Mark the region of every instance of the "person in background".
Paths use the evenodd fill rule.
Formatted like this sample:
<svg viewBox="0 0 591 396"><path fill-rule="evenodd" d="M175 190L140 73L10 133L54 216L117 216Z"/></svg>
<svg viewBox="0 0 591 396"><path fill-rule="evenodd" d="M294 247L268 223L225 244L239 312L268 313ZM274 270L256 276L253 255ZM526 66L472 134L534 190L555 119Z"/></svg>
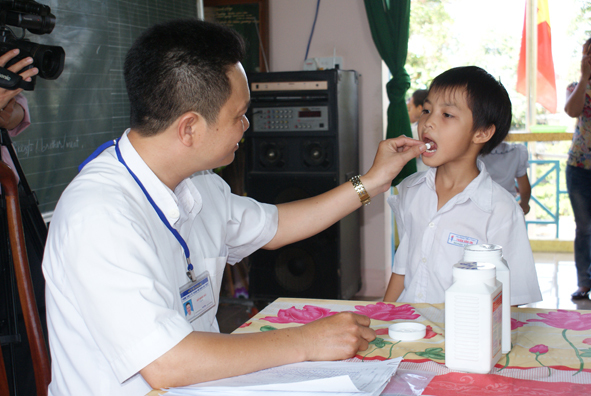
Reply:
<svg viewBox="0 0 591 396"><path fill-rule="evenodd" d="M588 299L591 288L591 82L591 37L584 43L581 64L581 73L579 81L571 84L567 88L567 97L565 107L565 111L569 116L578 118L571 146L569 150L566 171L567 188L573 211L576 225L574 245L574 253L577 272L578 289L571 295L573 300Z"/></svg>
<svg viewBox="0 0 591 396"><path fill-rule="evenodd" d="M398 195L389 196L388 202L395 214L400 242L394 261L393 272L383 301L419 303L444 303L445 291L452 285L452 266L462 260L465 245L492 244L500 245L511 272L511 305L519 305L542 300L535 265L526 230L523 212L511 194L492 180L483 162L478 159L479 154L487 154L507 136L511 121L511 103L505 88L483 69L473 66L452 68L433 79L418 127L419 137L429 148L422 154L424 163L431 168L426 172L413 174L397 185Z"/></svg>
<svg viewBox="0 0 591 396"><path fill-rule="evenodd" d="M8 130L9 135L12 137L16 136L25 130L31 124L29 114L27 100L21 93L23 89L9 90L0 88L0 128L4 128ZM31 57L27 57L10 66L7 70L17 73L29 65L34 61ZM3 67L20 52L18 49L13 49L0 56L0 67ZM6 146L1 148L0 158L14 170L15 169ZM27 81L31 81L31 78L38 73L38 69L34 67L19 73L22 78Z"/></svg>
<svg viewBox="0 0 591 396"><path fill-rule="evenodd" d="M33 372L33 364L30 356L24 321L20 304L17 303L16 309L9 304L10 299L4 298L16 287L11 285L12 277L5 277L0 283L0 312L0 327L1 331L16 332L21 336L21 341L8 347L4 346L11 352L4 355L7 363L6 368L8 372L14 370L15 377L13 387L18 390L17 393L26 395L35 393L35 384ZM22 93L23 89L9 90L0 87L0 128L6 129L10 137L14 137L20 134L31 124L27 99ZM36 302L44 332L46 328L45 316L44 281L41 269L41 257L43 246L36 248L35 243L39 237L44 238L47 230L31 231L31 227L24 227L25 239L30 272L33 283ZM34 67L22 70L34 63L32 57L26 57L5 69L18 74L26 81L31 81L32 77L38 74L38 69ZM0 160L7 164L12 170L18 182L20 178L10 155L8 148L3 145L0 148ZM0 67L5 68L6 64L20 53L19 49L12 49L0 56ZM4 208L0 213L0 223L7 223L6 216ZM12 308L17 310L17 320L14 324L9 318L13 317ZM1 263L4 274L9 274L8 267L4 267L5 262ZM19 183L19 189L23 192L23 185Z"/></svg>
<svg viewBox="0 0 591 396"><path fill-rule="evenodd" d="M419 137L417 129L418 127L418 122L423 110L423 105L429 91L424 89L420 89L414 91L410 98L408 99L407 104L408 113L411 125L412 137L418 141ZM424 164L421 157L416 158L417 171L420 172L425 171L430 168Z"/></svg>
<svg viewBox="0 0 591 396"><path fill-rule="evenodd" d="M529 202L531 197L531 186L527 172L529 164L527 147L523 144L511 144L506 142L502 142L488 154L480 157L492 179L506 189L515 197L519 196L519 204L523 211L524 215L530 212Z"/></svg>
<svg viewBox="0 0 591 396"><path fill-rule="evenodd" d="M251 101L246 74L240 62L245 54L244 42L237 32L225 26L195 19L180 19L156 25L142 33L125 56L124 77L130 103L130 127L118 140L105 143L92 155L62 195L54 212L43 259L52 368L49 395L86 395L143 396L153 388L181 386L244 374L274 366L303 361L346 359L367 348L375 336L368 317L349 312L336 314L298 327L248 334L220 334L215 320L225 263L235 263L260 248L275 249L321 232L390 187L392 181L406 163L426 149L424 144L404 136L381 142L370 171L319 196L275 206L232 194L228 185L211 170L231 163L249 122L245 115ZM190 300L200 301L186 317L183 307Z"/></svg>

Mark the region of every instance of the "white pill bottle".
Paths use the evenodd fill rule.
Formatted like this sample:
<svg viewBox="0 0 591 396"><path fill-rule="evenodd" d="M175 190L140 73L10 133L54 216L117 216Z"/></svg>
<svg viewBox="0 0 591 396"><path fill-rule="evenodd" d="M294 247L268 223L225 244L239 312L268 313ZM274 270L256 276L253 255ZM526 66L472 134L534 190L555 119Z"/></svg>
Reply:
<svg viewBox="0 0 591 396"><path fill-rule="evenodd" d="M502 255L502 246L491 244L481 244L479 245L469 245L464 248L463 261L468 262L488 262L494 264L496 268L496 278L502 283L503 287L502 318L502 353L505 354L511 350L511 288L510 271L506 261Z"/></svg>
<svg viewBox="0 0 591 396"><path fill-rule="evenodd" d="M484 374L489 373L501 356L502 324L502 285L496 278L496 267L493 263L471 262L461 262L453 265L453 283L445 294L445 365L453 370Z"/></svg>

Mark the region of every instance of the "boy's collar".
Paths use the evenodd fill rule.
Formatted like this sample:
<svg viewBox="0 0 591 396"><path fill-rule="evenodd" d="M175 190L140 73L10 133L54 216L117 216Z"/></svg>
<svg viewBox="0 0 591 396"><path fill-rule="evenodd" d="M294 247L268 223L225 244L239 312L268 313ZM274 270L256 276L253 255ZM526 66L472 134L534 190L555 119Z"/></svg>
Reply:
<svg viewBox="0 0 591 396"><path fill-rule="evenodd" d="M483 161L477 158L477 166L480 172L478 176L468 185L464 191L471 200L482 210L489 213L492 211L492 195L493 181L489 174Z"/></svg>
<svg viewBox="0 0 591 396"><path fill-rule="evenodd" d="M484 163L479 159L477 159L477 167L480 172L478 176L470 182L466 188L461 193L456 196L457 198L456 204L465 202L470 199L482 210L489 213L492 211L492 179L487 171ZM435 179L437 168L431 168L415 179L408 187L412 187L422 183L426 183L428 187L435 191Z"/></svg>

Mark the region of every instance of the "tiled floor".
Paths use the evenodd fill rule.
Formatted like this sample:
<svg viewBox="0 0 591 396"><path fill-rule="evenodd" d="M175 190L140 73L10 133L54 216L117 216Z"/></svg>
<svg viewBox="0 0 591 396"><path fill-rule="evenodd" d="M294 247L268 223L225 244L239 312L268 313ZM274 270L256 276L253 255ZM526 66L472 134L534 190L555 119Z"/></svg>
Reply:
<svg viewBox="0 0 591 396"><path fill-rule="evenodd" d="M543 301L526 305L529 307L559 309L576 309L591 310L591 300L588 299L584 300L573 301L570 296L577 288L576 270L574 262L574 257L573 253L534 253L538 278L542 293Z"/></svg>
<svg viewBox="0 0 591 396"><path fill-rule="evenodd" d="M534 253L538 278L542 293L543 301L525 306L530 307L554 309L570 309L591 310L591 299L572 301L569 295L577 289L576 274L574 262L574 257L572 253ZM251 301L242 299L222 299L217 316L221 332L230 333L249 319L252 314L256 313L256 309Z"/></svg>

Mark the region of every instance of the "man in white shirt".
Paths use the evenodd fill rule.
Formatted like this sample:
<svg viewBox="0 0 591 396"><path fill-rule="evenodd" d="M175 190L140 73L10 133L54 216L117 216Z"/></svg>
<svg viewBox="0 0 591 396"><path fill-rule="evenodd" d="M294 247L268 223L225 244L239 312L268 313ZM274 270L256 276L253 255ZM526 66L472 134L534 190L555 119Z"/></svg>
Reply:
<svg viewBox="0 0 591 396"><path fill-rule="evenodd" d="M375 337L367 317L344 312L300 327L247 335L219 334L215 318L224 265L238 261L259 248L274 249L316 234L352 212L375 195L386 191L405 163L425 150L425 144L403 137L382 142L371 169L366 174L317 197L274 206L231 194L226 183L209 170L231 163L239 143L249 124L245 116L249 103L248 83L240 61L244 55L244 42L231 28L196 20L175 20L150 28L134 43L126 58L124 72L131 108L131 126L119 140L103 145L85 165L60 198L53 217L43 263L47 284L47 305L52 371L49 395L144 395L152 388L179 386L238 375L274 366L301 361L345 359L366 348ZM187 301L194 309L184 311Z"/></svg>

